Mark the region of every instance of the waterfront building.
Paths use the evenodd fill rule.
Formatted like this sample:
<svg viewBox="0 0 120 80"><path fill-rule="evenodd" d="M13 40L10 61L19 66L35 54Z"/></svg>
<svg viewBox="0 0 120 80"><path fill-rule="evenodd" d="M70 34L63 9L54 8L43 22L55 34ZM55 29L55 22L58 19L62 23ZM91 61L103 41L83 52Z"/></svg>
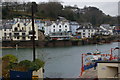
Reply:
<svg viewBox="0 0 120 80"><path fill-rule="evenodd" d="M44 31L45 30L44 25L45 27L45 21L43 21L39 19L35 19L35 23L38 27L38 29Z"/></svg>
<svg viewBox="0 0 120 80"><path fill-rule="evenodd" d="M62 18L60 20L56 20L56 21L47 21L45 25L45 35L50 37L51 39L60 39L60 40L67 39L71 37L70 24L69 24L69 21ZM62 19L62 20L61 20Z"/></svg>
<svg viewBox="0 0 120 80"><path fill-rule="evenodd" d="M16 41L22 41L31 40L32 36L32 23L28 18L27 20L23 19L17 19L17 18L13 20L3 20L3 25L1 27L2 36L2 40L4 41L8 40L7 41L9 40L10 42L11 40ZM38 40L38 27L35 23L34 25L35 31L35 40Z"/></svg>
<svg viewBox="0 0 120 80"><path fill-rule="evenodd" d="M113 35L113 32L114 26L110 26L109 24L101 24L100 27L100 33L103 35Z"/></svg>
<svg viewBox="0 0 120 80"><path fill-rule="evenodd" d="M70 24L70 31L71 31L73 36L75 36L77 31L77 30L80 26L77 22L73 21L71 21Z"/></svg>
<svg viewBox="0 0 120 80"><path fill-rule="evenodd" d="M116 35L120 34L120 26L115 26L114 29L114 33L115 35L118 34Z"/></svg>
<svg viewBox="0 0 120 80"><path fill-rule="evenodd" d="M82 24L81 24L79 28L77 30L77 34L81 36L81 38L89 38L93 36L91 35L94 35L96 31L96 29L94 29L91 23L84 23Z"/></svg>
<svg viewBox="0 0 120 80"><path fill-rule="evenodd" d="M12 26L12 30L13 34L12 32L13 36L13 40L24 40L22 41L27 40L31 40L32 36L32 22L31 22L27 24L22 22L18 22ZM34 25L35 31L35 40L38 40L38 27L35 23Z"/></svg>
<svg viewBox="0 0 120 80"><path fill-rule="evenodd" d="M1 32L2 36L2 40L7 41L12 40L12 26L14 22L13 20L4 20L2 21Z"/></svg>

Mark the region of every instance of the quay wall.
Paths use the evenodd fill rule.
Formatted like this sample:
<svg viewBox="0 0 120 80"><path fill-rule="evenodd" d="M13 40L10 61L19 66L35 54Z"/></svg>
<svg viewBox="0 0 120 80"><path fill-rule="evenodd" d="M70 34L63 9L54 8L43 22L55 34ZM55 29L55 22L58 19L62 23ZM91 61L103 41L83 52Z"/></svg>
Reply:
<svg viewBox="0 0 120 80"><path fill-rule="evenodd" d="M78 46L85 45L96 44L100 44L109 43L115 41L120 41L120 37L116 38L118 37L108 37L110 38L106 37L108 38L98 39L93 39L79 40L57 40L43 41L35 41L35 46L38 47L55 47L70 46ZM2 41L2 47L17 47L15 46L22 47L23 49L23 47L27 48L31 48L32 46L32 41Z"/></svg>

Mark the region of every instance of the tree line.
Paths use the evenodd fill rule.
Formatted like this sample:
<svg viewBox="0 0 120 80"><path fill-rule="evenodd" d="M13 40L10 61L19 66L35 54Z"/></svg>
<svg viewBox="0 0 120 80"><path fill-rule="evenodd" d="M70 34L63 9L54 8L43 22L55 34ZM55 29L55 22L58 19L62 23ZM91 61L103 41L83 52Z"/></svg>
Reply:
<svg viewBox="0 0 120 80"><path fill-rule="evenodd" d="M89 22L93 24L95 26L99 26L101 24L107 24L114 25L118 23L118 19L117 17L113 17L109 15L107 15L104 13L99 9L95 7L90 7L92 6L86 7L86 6L82 9L78 8L80 7L74 6L64 6L59 2L46 2L38 3L38 5L35 1L34 3L35 7L34 9L35 13L35 18L44 19L54 20L58 19L59 16L64 17L69 20L73 21L77 21L79 23ZM30 18L31 16L31 2L25 2L21 3L17 2L4 2L3 5L2 9L3 19L11 19L15 17L26 18L26 17Z"/></svg>

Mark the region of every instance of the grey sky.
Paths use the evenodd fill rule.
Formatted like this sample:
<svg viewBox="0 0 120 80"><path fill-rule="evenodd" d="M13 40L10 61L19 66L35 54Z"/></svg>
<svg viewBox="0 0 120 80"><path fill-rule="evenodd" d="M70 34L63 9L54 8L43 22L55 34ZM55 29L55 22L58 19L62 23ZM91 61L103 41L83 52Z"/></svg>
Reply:
<svg viewBox="0 0 120 80"><path fill-rule="evenodd" d="M68 0L70 1L66 0L51 0L54 1L58 1L62 2L63 5L69 5L73 6L76 5L80 8L82 8L86 5L87 6L94 6L98 8L104 12L104 13L108 15L108 14L112 16L114 16L118 15L118 4L119 0L113 0L115 1L111 0L85 0L87 1L83 0ZM35 1L39 3L40 2L47 2L50 0L29 0L31 1Z"/></svg>

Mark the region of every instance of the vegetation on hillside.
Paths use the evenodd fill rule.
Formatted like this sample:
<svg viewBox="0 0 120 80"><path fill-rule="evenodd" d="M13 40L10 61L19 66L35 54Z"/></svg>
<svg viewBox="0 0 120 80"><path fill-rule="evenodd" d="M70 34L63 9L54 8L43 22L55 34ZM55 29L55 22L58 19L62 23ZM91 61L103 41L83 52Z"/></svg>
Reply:
<svg viewBox="0 0 120 80"><path fill-rule="evenodd" d="M80 23L86 22L90 22L91 23L95 26L99 26L100 24L104 24L104 23L113 25L118 23L117 17L113 17L109 15L107 15L97 8L95 7L85 7L82 9L81 9L76 6L72 7L74 6L63 6L61 3L57 2L45 2L41 3L38 3L40 4L34 3L36 5L34 6L35 12L35 18L43 19L56 20L59 16L64 17L69 20L74 21L76 21ZM9 3L7 2L2 4L5 6L1 7L4 9L2 9L3 15L3 19L11 19L15 17L26 18L26 17L30 17L31 15L31 4L30 2L26 3L21 3L15 2Z"/></svg>

